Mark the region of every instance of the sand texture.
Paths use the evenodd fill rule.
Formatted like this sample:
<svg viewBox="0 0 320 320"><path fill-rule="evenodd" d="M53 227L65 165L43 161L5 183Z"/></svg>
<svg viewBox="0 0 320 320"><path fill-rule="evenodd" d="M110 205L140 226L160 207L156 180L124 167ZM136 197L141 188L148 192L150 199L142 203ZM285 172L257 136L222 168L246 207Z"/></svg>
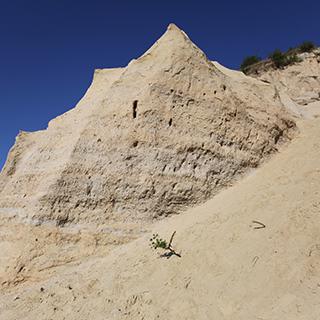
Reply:
<svg viewBox="0 0 320 320"><path fill-rule="evenodd" d="M92 85L76 107L50 122L47 130L31 133L21 132L9 154L6 164L0 175L0 320L88 320L276 320L320 320L320 102L316 95L320 91L318 54L305 54L303 61L285 69L269 71L254 78L211 61L174 25L170 25L164 35L141 58L131 61L126 68L96 70ZM150 249L150 239L155 232L168 241L175 230L172 247L181 257L160 249Z"/></svg>

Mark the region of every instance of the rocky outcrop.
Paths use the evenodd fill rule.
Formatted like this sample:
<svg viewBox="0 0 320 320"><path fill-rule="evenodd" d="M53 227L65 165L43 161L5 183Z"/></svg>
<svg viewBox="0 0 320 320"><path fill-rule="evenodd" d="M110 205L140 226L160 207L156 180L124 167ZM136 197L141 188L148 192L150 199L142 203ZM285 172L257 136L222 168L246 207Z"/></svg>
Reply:
<svg viewBox="0 0 320 320"><path fill-rule="evenodd" d="M299 62L284 68L285 69L278 69L270 68L266 70L260 70L256 73L250 75L274 86L277 93L282 103L297 115L304 116L307 112L306 107L312 103L319 102L320 98L320 49L316 49L309 53L303 53L298 55Z"/></svg>
<svg viewBox="0 0 320 320"><path fill-rule="evenodd" d="M208 60L203 52L193 44L187 36L174 25L170 25L164 35L139 59L131 61L125 69L96 70L93 82L87 93L75 108L50 122L47 130L20 134L10 153L0 177L0 207L18 210L18 214L40 222L53 221L59 225L71 222L98 223L149 221L154 218L177 213L188 206L202 202L211 197L221 188L233 181L235 177L255 167L267 156L275 151L280 143L290 138L295 123L280 101L274 86L229 70Z"/></svg>

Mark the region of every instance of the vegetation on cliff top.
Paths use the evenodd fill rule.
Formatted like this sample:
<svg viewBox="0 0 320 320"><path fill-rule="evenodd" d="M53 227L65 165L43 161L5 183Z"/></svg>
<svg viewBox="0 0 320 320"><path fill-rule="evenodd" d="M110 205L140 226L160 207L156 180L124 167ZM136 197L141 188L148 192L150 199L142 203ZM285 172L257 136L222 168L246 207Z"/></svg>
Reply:
<svg viewBox="0 0 320 320"><path fill-rule="evenodd" d="M305 41L295 48L291 48L284 52L278 49L274 50L268 57L267 59L263 60L255 55L248 56L244 58L240 66L240 70L245 73L250 73L252 67L262 62L271 62L272 67L279 69L283 68L287 66L301 61L297 54L307 52L312 52L317 47L314 43L310 41Z"/></svg>

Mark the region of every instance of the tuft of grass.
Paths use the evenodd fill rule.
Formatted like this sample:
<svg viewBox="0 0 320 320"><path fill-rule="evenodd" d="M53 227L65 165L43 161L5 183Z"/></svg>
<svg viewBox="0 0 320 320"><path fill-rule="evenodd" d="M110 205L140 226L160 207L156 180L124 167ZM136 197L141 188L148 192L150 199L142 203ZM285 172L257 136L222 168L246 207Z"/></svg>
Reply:
<svg viewBox="0 0 320 320"><path fill-rule="evenodd" d="M287 65L288 64L287 61L286 55L278 49L275 49L269 56L269 57L273 62L276 68L281 68Z"/></svg>
<svg viewBox="0 0 320 320"><path fill-rule="evenodd" d="M248 67L261 61L261 58L255 55L250 56L246 57L245 57L242 62L240 66L240 70L244 72L245 73L248 68Z"/></svg>
<svg viewBox="0 0 320 320"><path fill-rule="evenodd" d="M310 52L314 50L316 47L316 45L312 42L310 41L306 41L301 44L300 43L299 50L302 53L306 52Z"/></svg>
<svg viewBox="0 0 320 320"><path fill-rule="evenodd" d="M284 53L282 52L278 49L277 48L274 52L269 55L269 57L273 62L276 68L282 68L286 66L291 65L298 62L301 62L296 53Z"/></svg>

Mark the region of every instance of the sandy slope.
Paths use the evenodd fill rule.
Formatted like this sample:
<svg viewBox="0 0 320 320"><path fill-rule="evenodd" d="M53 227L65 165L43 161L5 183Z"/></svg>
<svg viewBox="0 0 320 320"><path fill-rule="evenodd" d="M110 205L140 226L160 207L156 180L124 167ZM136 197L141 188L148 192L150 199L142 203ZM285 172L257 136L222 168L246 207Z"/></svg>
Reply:
<svg viewBox="0 0 320 320"><path fill-rule="evenodd" d="M203 205L190 210L185 214L167 219L153 226L153 230L166 237L170 237L172 231L177 231L173 246L182 254L182 258L173 256L169 259L162 258L148 247L149 235L115 249L104 257L95 257L65 269L60 274L38 282L34 280L26 285L2 292L0 299L0 320L27 319L166 319L230 319L288 320L299 319L318 320L320 315L320 228L320 118L311 120L304 120L299 123L300 132L295 140L261 168ZM253 219L266 225L264 229L254 229Z"/></svg>
<svg viewBox="0 0 320 320"><path fill-rule="evenodd" d="M210 62L202 50L197 47L181 29L171 23L161 38L144 54L121 69L101 70L96 71L92 85L76 107L50 122L47 130L19 135L0 174L0 213L3 209L29 221L45 223L51 222L61 226L71 224L105 224L109 229L112 223L122 224L124 229L128 223L136 223L137 233L141 230L139 224L145 224L155 219L183 211L191 206L205 202L240 175L258 166L264 159L277 150L280 144L290 140L294 133L295 123L280 101L273 86Z"/></svg>

